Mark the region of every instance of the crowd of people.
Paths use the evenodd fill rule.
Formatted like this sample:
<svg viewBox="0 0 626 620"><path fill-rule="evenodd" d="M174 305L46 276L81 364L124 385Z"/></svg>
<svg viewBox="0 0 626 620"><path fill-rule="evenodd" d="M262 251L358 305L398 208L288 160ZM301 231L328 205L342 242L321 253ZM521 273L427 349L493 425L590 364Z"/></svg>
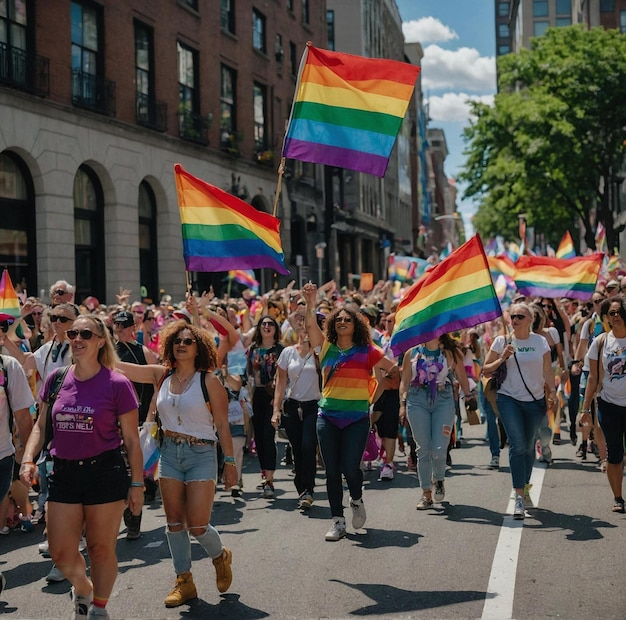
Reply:
<svg viewBox="0 0 626 620"><path fill-rule="evenodd" d="M142 505L161 499L165 513L167 538L175 575L174 586L164 599L166 607L177 607L198 596L191 571L191 535L200 543L214 564L218 592L227 592L232 580L232 554L210 522L218 482L235 497L242 496L244 453L256 458L262 475L258 488L250 491L272 502L276 493L275 472L280 464L276 436L280 431L288 442L283 461L293 468L298 510L309 512L319 496L315 478L323 468L330 511L326 541L338 541L346 535L343 495L347 487L354 530L366 525L363 470L374 459L382 481L392 484L396 470L395 453L408 447L408 470L416 472L417 510L427 510L445 499L445 476L451 461L450 450L461 443L463 412L478 410L491 453L489 469L499 470L501 452L507 445L514 497L513 518L524 519L530 506L530 474L537 458L549 466L564 424L578 459L596 458L609 483L615 512L625 512L622 494L626 393L622 382L626 344L626 303L617 279L598 287L590 300L516 297L500 319L455 333L442 334L395 357L390 345L399 298L391 282L379 282L369 293L338 288L333 282L288 287L259 296L247 290L239 297L189 294L177 304L166 294L157 302L131 299L131 291L120 289L116 305L104 306L91 297L75 304L73 286L62 279L49 288L49 304L35 297L22 300L20 320L0 314L0 535L45 522L46 539L38 548L54 562L47 580L71 582L75 617L104 618L117 573L116 544L123 519L128 541L140 538ZM146 467L139 434L157 438L160 455L156 469ZM366 447L373 440L377 455L366 458Z"/></svg>

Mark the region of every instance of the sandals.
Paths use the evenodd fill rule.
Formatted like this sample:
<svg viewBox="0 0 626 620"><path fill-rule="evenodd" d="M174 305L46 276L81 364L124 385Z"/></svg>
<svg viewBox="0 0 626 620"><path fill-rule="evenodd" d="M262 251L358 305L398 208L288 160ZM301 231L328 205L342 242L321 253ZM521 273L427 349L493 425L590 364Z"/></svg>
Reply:
<svg viewBox="0 0 626 620"><path fill-rule="evenodd" d="M625 504L624 499L620 498L615 498L613 506L612 511L616 513L625 513Z"/></svg>

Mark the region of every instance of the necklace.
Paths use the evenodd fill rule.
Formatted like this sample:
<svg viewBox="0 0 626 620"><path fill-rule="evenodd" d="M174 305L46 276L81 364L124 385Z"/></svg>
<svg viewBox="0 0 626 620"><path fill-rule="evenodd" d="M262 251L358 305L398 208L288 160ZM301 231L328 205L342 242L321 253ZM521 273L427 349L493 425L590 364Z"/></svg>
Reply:
<svg viewBox="0 0 626 620"><path fill-rule="evenodd" d="M183 423L181 416L180 406L180 402L182 395L186 393L189 389L192 383L190 380L196 374L194 370L194 373L182 381L175 372L176 377L181 385L181 386L185 383L187 384L180 393L173 393L170 388L170 394L172 398L171 404L173 408L177 409L178 412L177 417L177 422L180 427Z"/></svg>
<svg viewBox="0 0 626 620"><path fill-rule="evenodd" d="M176 378L181 386L189 381L195 374L195 369L189 376L181 378L177 370L175 373Z"/></svg>

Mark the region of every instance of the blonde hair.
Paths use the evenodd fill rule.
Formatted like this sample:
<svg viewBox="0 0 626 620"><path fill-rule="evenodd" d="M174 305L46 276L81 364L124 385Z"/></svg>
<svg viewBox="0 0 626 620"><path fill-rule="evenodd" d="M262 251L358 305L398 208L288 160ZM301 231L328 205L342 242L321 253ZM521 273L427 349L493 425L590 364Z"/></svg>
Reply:
<svg viewBox="0 0 626 620"><path fill-rule="evenodd" d="M97 328L93 331L95 335L104 339L104 343L98 352L98 361L102 366L111 370L115 369L116 364L120 361L117 354L111 335L103 320L93 314L80 315L76 320L87 319Z"/></svg>

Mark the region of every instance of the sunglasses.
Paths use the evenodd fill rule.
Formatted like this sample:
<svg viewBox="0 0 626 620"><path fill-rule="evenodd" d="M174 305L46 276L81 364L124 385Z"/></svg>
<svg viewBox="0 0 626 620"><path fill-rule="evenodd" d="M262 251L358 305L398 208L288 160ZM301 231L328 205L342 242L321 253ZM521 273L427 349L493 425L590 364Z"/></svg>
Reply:
<svg viewBox="0 0 626 620"><path fill-rule="evenodd" d="M50 316L50 320L53 324L54 323L58 321L64 324L74 320L64 316L56 315L52 315Z"/></svg>
<svg viewBox="0 0 626 620"><path fill-rule="evenodd" d="M77 330L71 329L66 332L67 337L71 340L75 340L79 334L82 340L89 340L96 334L91 330L87 329Z"/></svg>
<svg viewBox="0 0 626 620"><path fill-rule="evenodd" d="M268 326L275 327L275 324L273 322L269 321L263 321L261 324L261 326Z"/></svg>
<svg viewBox="0 0 626 620"><path fill-rule="evenodd" d="M148 321L152 321L155 320L155 317L151 316L152 317L148 317L144 319L144 322Z"/></svg>
<svg viewBox="0 0 626 620"><path fill-rule="evenodd" d="M613 310L608 312L608 316L615 317L622 315L620 314L622 313L618 310Z"/></svg>
<svg viewBox="0 0 626 620"><path fill-rule="evenodd" d="M8 321L4 321L0 322L0 331L3 332L7 332L9 327L9 325Z"/></svg>
<svg viewBox="0 0 626 620"><path fill-rule="evenodd" d="M44 313L41 311L34 311L30 314L37 316L40 316Z"/></svg>
<svg viewBox="0 0 626 620"><path fill-rule="evenodd" d="M553 306L549 304L545 304L547 305L542 304L541 307L545 309L553 309Z"/></svg>
<svg viewBox="0 0 626 620"><path fill-rule="evenodd" d="M603 302L604 301L604 297L603 299L599 299L593 300L594 305L595 304L599 304Z"/></svg>
<svg viewBox="0 0 626 620"><path fill-rule="evenodd" d="M528 315L520 314L511 314L510 316L511 320L517 319L518 320L523 320L530 317L526 316Z"/></svg>
<svg viewBox="0 0 626 620"><path fill-rule="evenodd" d="M352 323L352 318L348 317L337 317L335 320L336 323Z"/></svg>
<svg viewBox="0 0 626 620"><path fill-rule="evenodd" d="M52 294L53 295L61 296L67 294L67 291L62 289L57 289L53 291Z"/></svg>
<svg viewBox="0 0 626 620"><path fill-rule="evenodd" d="M189 346L196 342L196 340L191 338L182 338L178 337L173 340L173 343L176 345L184 344L185 346Z"/></svg>

